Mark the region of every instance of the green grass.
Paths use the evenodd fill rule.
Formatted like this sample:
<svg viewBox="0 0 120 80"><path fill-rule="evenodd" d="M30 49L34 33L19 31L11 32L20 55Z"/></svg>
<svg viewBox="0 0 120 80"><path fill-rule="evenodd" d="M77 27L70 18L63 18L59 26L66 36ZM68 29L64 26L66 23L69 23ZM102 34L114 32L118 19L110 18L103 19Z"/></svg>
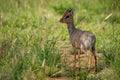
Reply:
<svg viewBox="0 0 120 80"><path fill-rule="evenodd" d="M44 80L48 77L55 77L63 75L66 76L71 79L76 79L76 77L80 80L114 80L112 79L119 80L120 78L120 58L119 60L120 54L120 12L119 14L120 8L120 1L118 0L81 0L83 1L77 0L55 0L57 1L51 0L48 1L40 0L31 1L27 0L11 0L9 1L5 0L1 0L0 3L0 80ZM81 71L76 73L76 72L67 71L66 69L67 65L66 65L62 62L61 61L61 54L62 56L61 48L66 47L71 48L71 45L69 41L69 37L66 26L67 25L59 23L59 19L60 19L64 12L64 11L69 8L74 8L75 10L75 16L74 14L75 23L76 27L81 29L83 30L87 30L91 31L96 34L97 39L96 48L96 52L99 52L104 55L100 58L104 61L102 65L104 66L103 70L100 70L97 75L88 75L86 74L86 70L81 70ZM105 72L108 71L106 70L111 71L111 74ZM111 14L112 14L109 18L105 19Z"/></svg>

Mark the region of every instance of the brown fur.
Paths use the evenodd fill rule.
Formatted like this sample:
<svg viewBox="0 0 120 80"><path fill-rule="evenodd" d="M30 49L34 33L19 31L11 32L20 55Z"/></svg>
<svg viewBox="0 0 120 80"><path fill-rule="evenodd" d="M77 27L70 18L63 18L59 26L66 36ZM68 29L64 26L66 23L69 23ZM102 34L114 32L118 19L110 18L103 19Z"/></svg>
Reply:
<svg viewBox="0 0 120 80"><path fill-rule="evenodd" d="M96 73L97 71L97 59L95 53L95 47L96 39L95 35L91 32L89 31L85 31L75 28L74 23L74 19L73 18L74 14L74 10L73 9L70 9L66 10L66 11L60 20L61 23L66 23L67 24L68 32L69 30L70 41L74 49L74 52L76 52L76 49L80 49L80 52L88 53L86 52L90 51L91 52L95 62L94 64L95 70ZM76 53L74 54L75 58L74 56L75 60L75 68L76 66ZM88 70L89 72L89 67Z"/></svg>

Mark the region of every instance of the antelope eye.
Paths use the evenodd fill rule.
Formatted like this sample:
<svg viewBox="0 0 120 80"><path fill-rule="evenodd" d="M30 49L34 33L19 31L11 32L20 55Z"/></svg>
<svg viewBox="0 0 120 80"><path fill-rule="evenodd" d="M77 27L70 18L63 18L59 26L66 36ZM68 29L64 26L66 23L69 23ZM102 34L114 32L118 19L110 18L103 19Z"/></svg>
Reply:
<svg viewBox="0 0 120 80"><path fill-rule="evenodd" d="M65 19L69 18L69 16L66 16Z"/></svg>

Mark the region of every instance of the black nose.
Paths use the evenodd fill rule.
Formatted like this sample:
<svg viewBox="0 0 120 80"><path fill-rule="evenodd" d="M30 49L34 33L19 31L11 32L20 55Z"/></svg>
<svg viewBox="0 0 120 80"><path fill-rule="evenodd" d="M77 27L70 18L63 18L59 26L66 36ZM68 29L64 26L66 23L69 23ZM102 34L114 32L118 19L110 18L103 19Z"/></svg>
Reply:
<svg viewBox="0 0 120 80"><path fill-rule="evenodd" d="M60 22L62 22L62 19L60 19Z"/></svg>

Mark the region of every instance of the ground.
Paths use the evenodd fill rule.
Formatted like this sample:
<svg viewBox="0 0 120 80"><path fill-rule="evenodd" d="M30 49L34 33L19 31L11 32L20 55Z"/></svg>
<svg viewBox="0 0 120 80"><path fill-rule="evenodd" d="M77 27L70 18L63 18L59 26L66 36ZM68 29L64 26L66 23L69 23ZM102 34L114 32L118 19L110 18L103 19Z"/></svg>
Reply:
<svg viewBox="0 0 120 80"><path fill-rule="evenodd" d="M65 66L66 64L68 68L74 70L74 54L71 52L70 52L69 48L63 48L61 49L62 51L61 60L64 64L65 62ZM81 69L87 68L88 60L88 55L87 55L83 53L81 55L80 53L80 57L77 62L77 63L76 67L79 68L81 67ZM64 76L56 77L51 77L53 78L49 77L45 80L68 80L68 77L63 75ZM98 65L99 65L103 62L100 58L102 55L102 53L96 53ZM95 67L94 66L93 62L94 63L93 59L92 58L91 68ZM90 74L94 72L92 68L91 71L91 73L90 72L88 76L92 75ZM77 58L78 58L78 54L76 54ZM100 71L99 69L98 72ZM79 63L80 62L82 63ZM78 72L78 69L77 70Z"/></svg>

